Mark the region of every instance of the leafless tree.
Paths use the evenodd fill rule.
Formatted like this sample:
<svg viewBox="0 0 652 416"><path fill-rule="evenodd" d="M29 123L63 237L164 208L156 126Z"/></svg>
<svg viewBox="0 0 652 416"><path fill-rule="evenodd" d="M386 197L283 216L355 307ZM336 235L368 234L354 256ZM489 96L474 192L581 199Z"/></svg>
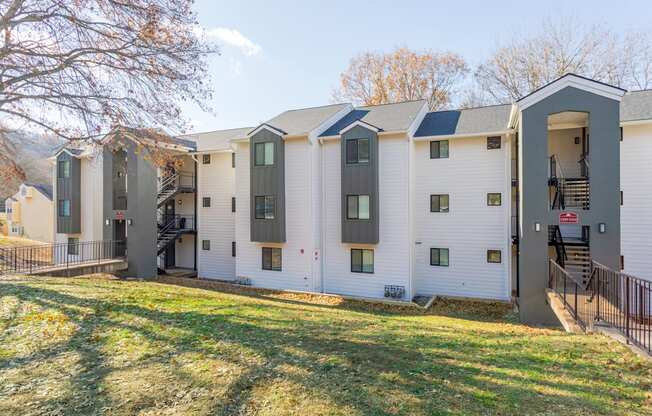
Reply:
<svg viewBox="0 0 652 416"><path fill-rule="evenodd" d="M621 37L605 26L584 26L570 18L564 18L555 21L546 19L539 32L529 37L519 37L497 48L487 61L478 66L474 74L475 84L475 98L484 93L484 102L503 103L515 100L567 73L574 73L628 89L643 89L652 87L652 48L649 35L641 33L631 33ZM468 104L478 104L469 99Z"/></svg>
<svg viewBox="0 0 652 416"><path fill-rule="evenodd" d="M351 59L349 67L340 77L340 84L333 94L334 101L350 101L359 105L372 105L420 99L426 99L431 110L441 109L451 103L451 99L468 71L466 63L459 55L449 52L438 53L431 51L416 52L403 47L388 53L378 53L368 52L362 53Z"/></svg>
<svg viewBox="0 0 652 416"><path fill-rule="evenodd" d="M218 52L214 46L206 42L199 29L192 8L193 0L0 0L0 117L24 122L69 140L97 138L119 125L135 128L157 127L176 133L184 131L188 125L180 113L180 102L192 102L207 110L211 92L207 69L206 54Z"/></svg>

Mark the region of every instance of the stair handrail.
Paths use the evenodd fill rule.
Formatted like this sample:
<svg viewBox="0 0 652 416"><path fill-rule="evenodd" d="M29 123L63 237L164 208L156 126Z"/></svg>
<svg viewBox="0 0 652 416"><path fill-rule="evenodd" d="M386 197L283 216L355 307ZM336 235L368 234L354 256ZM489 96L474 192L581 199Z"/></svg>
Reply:
<svg viewBox="0 0 652 416"><path fill-rule="evenodd" d="M178 179L179 175L178 173L174 173L165 176L161 178L158 190L159 193L165 190L167 187Z"/></svg>
<svg viewBox="0 0 652 416"><path fill-rule="evenodd" d="M565 269L565 262L568 258L560 228L557 224L556 226L555 224L553 234L553 243L555 243L555 248L557 252L558 259L558 263Z"/></svg>
<svg viewBox="0 0 652 416"><path fill-rule="evenodd" d="M563 169L556 154L552 154L549 159L554 162L555 167L555 171L553 172L552 173L552 168L550 173L552 178L559 178L563 180L565 179L565 177ZM557 170L559 171L559 175L557 174Z"/></svg>
<svg viewBox="0 0 652 416"><path fill-rule="evenodd" d="M176 222L178 215L174 215L162 214L162 217L165 218L166 216L171 217L172 217L172 219L167 221L164 221L160 228L158 232L158 237L159 237L172 228L176 223Z"/></svg>
<svg viewBox="0 0 652 416"><path fill-rule="evenodd" d="M586 170L586 174L584 175L587 179L589 177L590 169L590 164L587 158L587 155L583 155L579 161L577 162L581 165L580 166L584 165Z"/></svg>
<svg viewBox="0 0 652 416"><path fill-rule="evenodd" d="M556 154L550 156L550 171L551 178L555 178L554 184L556 193L559 198L559 208L563 210L565 207L565 198L563 190L563 185L565 182L565 176L562 167ZM551 209L554 209L555 201L557 199L553 199ZM559 175L557 174L557 170L559 171ZM553 164L554 166L554 172L553 169Z"/></svg>

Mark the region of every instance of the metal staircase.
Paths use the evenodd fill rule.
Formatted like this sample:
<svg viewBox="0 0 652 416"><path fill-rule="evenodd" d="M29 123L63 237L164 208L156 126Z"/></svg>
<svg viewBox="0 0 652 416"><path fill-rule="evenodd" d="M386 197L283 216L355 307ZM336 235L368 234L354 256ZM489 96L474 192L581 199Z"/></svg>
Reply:
<svg viewBox="0 0 652 416"><path fill-rule="evenodd" d="M556 209L563 210L570 208L575 208L585 210L590 209L590 183L588 175L588 162L584 156L579 162L581 170L583 176L578 178L566 178L556 155L550 156L550 173L548 185L552 188L551 209L556 210Z"/></svg>
<svg viewBox="0 0 652 416"><path fill-rule="evenodd" d="M587 210L590 208L590 187L588 178L567 178L562 181L561 186L561 191L563 198L564 206L560 209L573 208L577 208Z"/></svg>
<svg viewBox="0 0 652 416"><path fill-rule="evenodd" d="M170 173L160 178L159 183L157 197L158 218L157 223L158 228L157 239L157 255L160 255L183 234L196 233L194 220L194 216L190 215L171 215L161 212L161 208L171 199L181 193L186 193L195 192L195 179L193 175L184 175L176 173Z"/></svg>
<svg viewBox="0 0 652 416"><path fill-rule="evenodd" d="M582 238L572 238L564 240L559 225L550 226L549 233L549 245L555 247L556 256L555 263L579 281L587 281L591 272L591 260L588 233L588 229L583 229L583 233Z"/></svg>
<svg viewBox="0 0 652 416"><path fill-rule="evenodd" d="M175 173L163 177L160 182L158 189L157 202L157 207L160 207L164 204L171 198L175 196L180 192L179 181L179 174Z"/></svg>
<svg viewBox="0 0 652 416"><path fill-rule="evenodd" d="M158 223L157 248L157 255L161 255L169 245L174 243L179 237L185 234L192 234L196 233L194 222L194 217L189 215L160 215Z"/></svg>
<svg viewBox="0 0 652 416"><path fill-rule="evenodd" d="M567 259L564 267L569 274L578 278L583 282L587 281L591 272L591 259L589 246L585 245L570 245L566 247Z"/></svg>

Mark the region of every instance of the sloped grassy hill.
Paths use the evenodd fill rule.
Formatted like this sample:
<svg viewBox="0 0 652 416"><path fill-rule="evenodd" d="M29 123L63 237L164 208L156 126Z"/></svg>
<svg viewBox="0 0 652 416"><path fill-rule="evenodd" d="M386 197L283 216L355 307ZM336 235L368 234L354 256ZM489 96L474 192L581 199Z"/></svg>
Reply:
<svg viewBox="0 0 652 416"><path fill-rule="evenodd" d="M439 301L428 314L412 310L395 311L321 297L240 291L223 293L154 282L120 281L96 278L22 280L9 278L0 283L0 415L213 415L544 415L636 415L651 414L652 363L643 361L621 345L603 336L570 335L558 330L520 326L501 306Z"/></svg>

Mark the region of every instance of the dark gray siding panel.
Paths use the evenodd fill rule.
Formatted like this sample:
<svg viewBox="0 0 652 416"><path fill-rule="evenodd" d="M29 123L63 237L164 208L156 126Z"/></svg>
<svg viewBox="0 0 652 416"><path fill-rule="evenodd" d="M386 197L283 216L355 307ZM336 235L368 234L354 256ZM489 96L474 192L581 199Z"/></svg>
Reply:
<svg viewBox="0 0 652 416"><path fill-rule="evenodd" d="M341 144L341 182L342 242L347 243L356 243L377 244L379 240L379 188L378 139L377 133L358 125L342 135ZM346 139L368 138L370 142L369 164L346 164ZM370 220L347 220L347 195L370 195ZM407 216L407 212L402 214Z"/></svg>
<svg viewBox="0 0 652 416"><path fill-rule="evenodd" d="M57 174L56 188L57 201L53 201L56 205L56 210L57 232L65 234L74 234L81 233L81 161L65 152L63 152L57 157L56 176ZM60 178L58 166L60 161L70 161L70 178ZM66 217L62 216L59 210L59 200L70 200L70 216Z"/></svg>
<svg viewBox="0 0 652 416"><path fill-rule="evenodd" d="M127 181L126 185L128 201L126 210L114 209L114 181L115 163L113 150L109 147L105 147L103 153L103 210L105 219L103 233L104 239L111 241L114 237L114 220L120 217L127 221L127 255L128 265L127 275L140 278L152 278L157 276L156 255L157 225L156 221L157 199L157 169L147 156L147 150L137 149L135 144L126 139L124 149L127 153L126 173ZM124 153L122 165L124 170ZM128 224L131 219L131 225Z"/></svg>
<svg viewBox="0 0 652 416"><path fill-rule="evenodd" d="M253 242L286 242L285 217L285 162L284 142L282 137L263 129L250 138L250 237ZM276 196L276 203L275 218L271 220L255 219L255 196ZM255 166L255 143L273 142L275 149L274 166Z"/></svg>
<svg viewBox="0 0 652 416"><path fill-rule="evenodd" d="M591 226L590 251L593 259L612 268L619 268L620 242L620 217L619 194L620 171L619 122L619 102L572 87L567 87L533 105L522 112L519 146L521 153L522 176L519 184L522 197L521 214L521 230L519 263L520 271L520 293L519 308L522 320L532 323L550 323L554 321L550 308L546 305L544 291L547 285L548 255L548 243L547 226L558 224L559 210L549 210L548 180L548 133L547 124L549 115L566 111L588 112L589 118L590 144L589 162L591 167L590 174L590 209L578 211L581 224ZM597 229L600 222L606 223L607 233L599 234ZM541 232L534 232L534 222L541 223Z"/></svg>

